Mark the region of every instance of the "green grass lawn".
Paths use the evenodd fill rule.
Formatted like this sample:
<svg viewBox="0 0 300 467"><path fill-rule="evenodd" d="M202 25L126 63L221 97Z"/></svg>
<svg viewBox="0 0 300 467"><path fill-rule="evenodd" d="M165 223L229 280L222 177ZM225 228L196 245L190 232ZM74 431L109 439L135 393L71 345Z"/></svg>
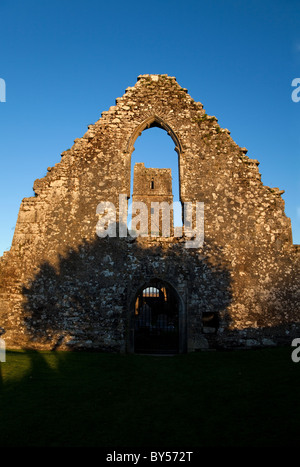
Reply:
<svg viewBox="0 0 300 467"><path fill-rule="evenodd" d="M0 384L0 446L77 446L120 447L180 447L265 446L299 446L300 394L300 365L291 361L291 348L272 349L226 352L205 352L167 357L95 353L8 351L6 363L1 363Z"/></svg>

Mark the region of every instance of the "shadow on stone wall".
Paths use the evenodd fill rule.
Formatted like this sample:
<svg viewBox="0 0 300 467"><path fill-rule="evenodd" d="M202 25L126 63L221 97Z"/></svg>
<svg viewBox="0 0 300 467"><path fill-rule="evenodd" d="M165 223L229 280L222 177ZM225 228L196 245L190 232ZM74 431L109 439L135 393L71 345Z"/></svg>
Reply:
<svg viewBox="0 0 300 467"><path fill-rule="evenodd" d="M202 313L215 313L223 326L229 324L229 317L226 310L231 301L231 284L230 273L224 262L221 250L207 243L201 252L185 248L183 241L153 241L150 246L146 239L120 238L96 238L91 242L84 241L76 250L70 250L66 256L61 256L57 265L52 265L47 262L41 264L40 269L28 286L23 288L23 293L26 299L23 308L23 317L26 327L27 348L68 349L92 349L106 351L126 351L128 338L132 299L143 283L155 278L167 281L176 289L188 311L190 327L189 331L192 338L202 331Z"/></svg>

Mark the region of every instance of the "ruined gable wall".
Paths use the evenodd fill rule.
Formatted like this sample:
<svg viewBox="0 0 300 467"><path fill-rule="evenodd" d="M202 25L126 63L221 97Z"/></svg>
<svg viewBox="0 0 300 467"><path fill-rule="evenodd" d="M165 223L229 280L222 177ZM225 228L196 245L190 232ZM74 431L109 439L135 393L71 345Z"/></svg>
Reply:
<svg viewBox="0 0 300 467"><path fill-rule="evenodd" d="M197 289L189 303L190 329L197 330L203 308L213 306L230 317L230 327L234 329L274 325L299 319L296 296L299 282L299 250L292 245L290 220L286 216L280 190L264 186L261 181L257 161L247 157L246 151L233 141L228 130L220 128L215 117L207 116L201 103L195 102L174 78L163 75L142 75L134 87L127 89L125 93L94 125L90 125L85 135L75 141L71 149L62 153L62 161L48 170L47 176L34 182L35 197L24 199L21 205L12 247L2 262L2 314L10 317L6 321L22 324L24 295L21 290L24 284L27 288L47 262L53 276L61 267L62 261L86 242L94 242L97 219L96 208L100 201L113 201L117 206L119 193L130 195L130 159L135 139L143 129L155 122L170 132L179 153L181 202L202 201L205 205L205 242L208 247L194 272L189 274L188 281L194 281ZM104 260L105 248L98 245L97 250L101 256L88 255L83 269L94 285L93 297L100 282L106 305L101 304L102 316L109 315L112 306L121 307L123 314L128 305L117 291L124 288L124 274L117 275L117 260L108 268ZM222 295L222 287L209 280L210 274L202 276L204 259L209 261L211 270L225 270L230 274L231 301L225 305ZM73 277L74 294L83 279L74 261L72 270L65 277ZM132 259L127 263L128 277L145 273L144 266L138 265L131 271L132 265L137 263ZM173 267L168 269L169 278L176 277L179 265L174 258ZM83 307L71 306L79 323ZM152 273L149 251L145 250L145 262ZM87 298L84 308L97 309ZM67 284L61 287L66 297L70 291ZM196 254L183 251L180 258ZM182 288L187 279L183 279L177 287ZM213 298L212 283L218 293ZM63 310L63 299L56 311ZM158 261L162 268L163 262L156 257L154 264ZM103 280L102 269L108 273ZM35 297L39 294L36 282ZM130 288L130 280L124 289Z"/></svg>
<svg viewBox="0 0 300 467"><path fill-rule="evenodd" d="M150 118L159 117L171 128L181 143L180 168L181 201L202 200L205 204L206 233L208 237L235 248L242 243L260 245L264 243L276 247L291 246L291 221L284 215L284 204L279 189L266 187L262 184L256 161L248 158L244 149L237 146L231 138L228 131L220 128L215 118L207 116L201 104L194 101L177 83L175 79L165 76L142 76L134 88L128 88L124 96L116 100L116 105L103 114L99 121L92 125L83 137L76 140L72 148L62 154L62 161L49 169L45 178L35 181L34 186L36 197L25 199L22 204L14 239L12 250L22 247L27 240L31 244L30 257L34 248L57 252L62 248L62 242L70 246L84 238L93 238L97 221L96 206L101 200L108 200L117 204L119 193L130 194L130 162L131 150L128 146L129 139L141 124Z"/></svg>

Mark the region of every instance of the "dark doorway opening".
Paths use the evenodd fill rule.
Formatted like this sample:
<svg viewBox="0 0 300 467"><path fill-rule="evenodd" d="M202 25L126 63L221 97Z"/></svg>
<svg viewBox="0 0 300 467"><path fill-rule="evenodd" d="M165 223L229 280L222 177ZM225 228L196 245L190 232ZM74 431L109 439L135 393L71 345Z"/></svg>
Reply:
<svg viewBox="0 0 300 467"><path fill-rule="evenodd" d="M160 280L153 280L146 284L138 295L135 302L134 317L134 350L137 353L154 354L175 354L179 352L179 305L177 296L173 288L166 283Z"/></svg>

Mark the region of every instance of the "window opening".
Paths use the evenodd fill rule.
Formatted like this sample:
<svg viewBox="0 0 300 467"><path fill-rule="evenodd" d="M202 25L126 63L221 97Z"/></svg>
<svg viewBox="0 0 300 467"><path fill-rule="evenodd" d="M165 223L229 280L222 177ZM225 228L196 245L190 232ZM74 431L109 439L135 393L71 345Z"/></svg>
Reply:
<svg viewBox="0 0 300 467"><path fill-rule="evenodd" d="M129 204L127 223L129 231L131 230L132 210L131 211L134 181L134 167L136 163L144 163L145 168L171 169L172 181L173 207L173 223L174 227L182 227L182 209L180 201L179 176L179 166L178 155L175 151L175 145L171 137L162 128L152 127L151 128L145 129L135 142L135 150L131 156L131 190ZM158 188L157 183L153 178L150 182L150 191ZM151 212L149 209L148 215L150 218Z"/></svg>

